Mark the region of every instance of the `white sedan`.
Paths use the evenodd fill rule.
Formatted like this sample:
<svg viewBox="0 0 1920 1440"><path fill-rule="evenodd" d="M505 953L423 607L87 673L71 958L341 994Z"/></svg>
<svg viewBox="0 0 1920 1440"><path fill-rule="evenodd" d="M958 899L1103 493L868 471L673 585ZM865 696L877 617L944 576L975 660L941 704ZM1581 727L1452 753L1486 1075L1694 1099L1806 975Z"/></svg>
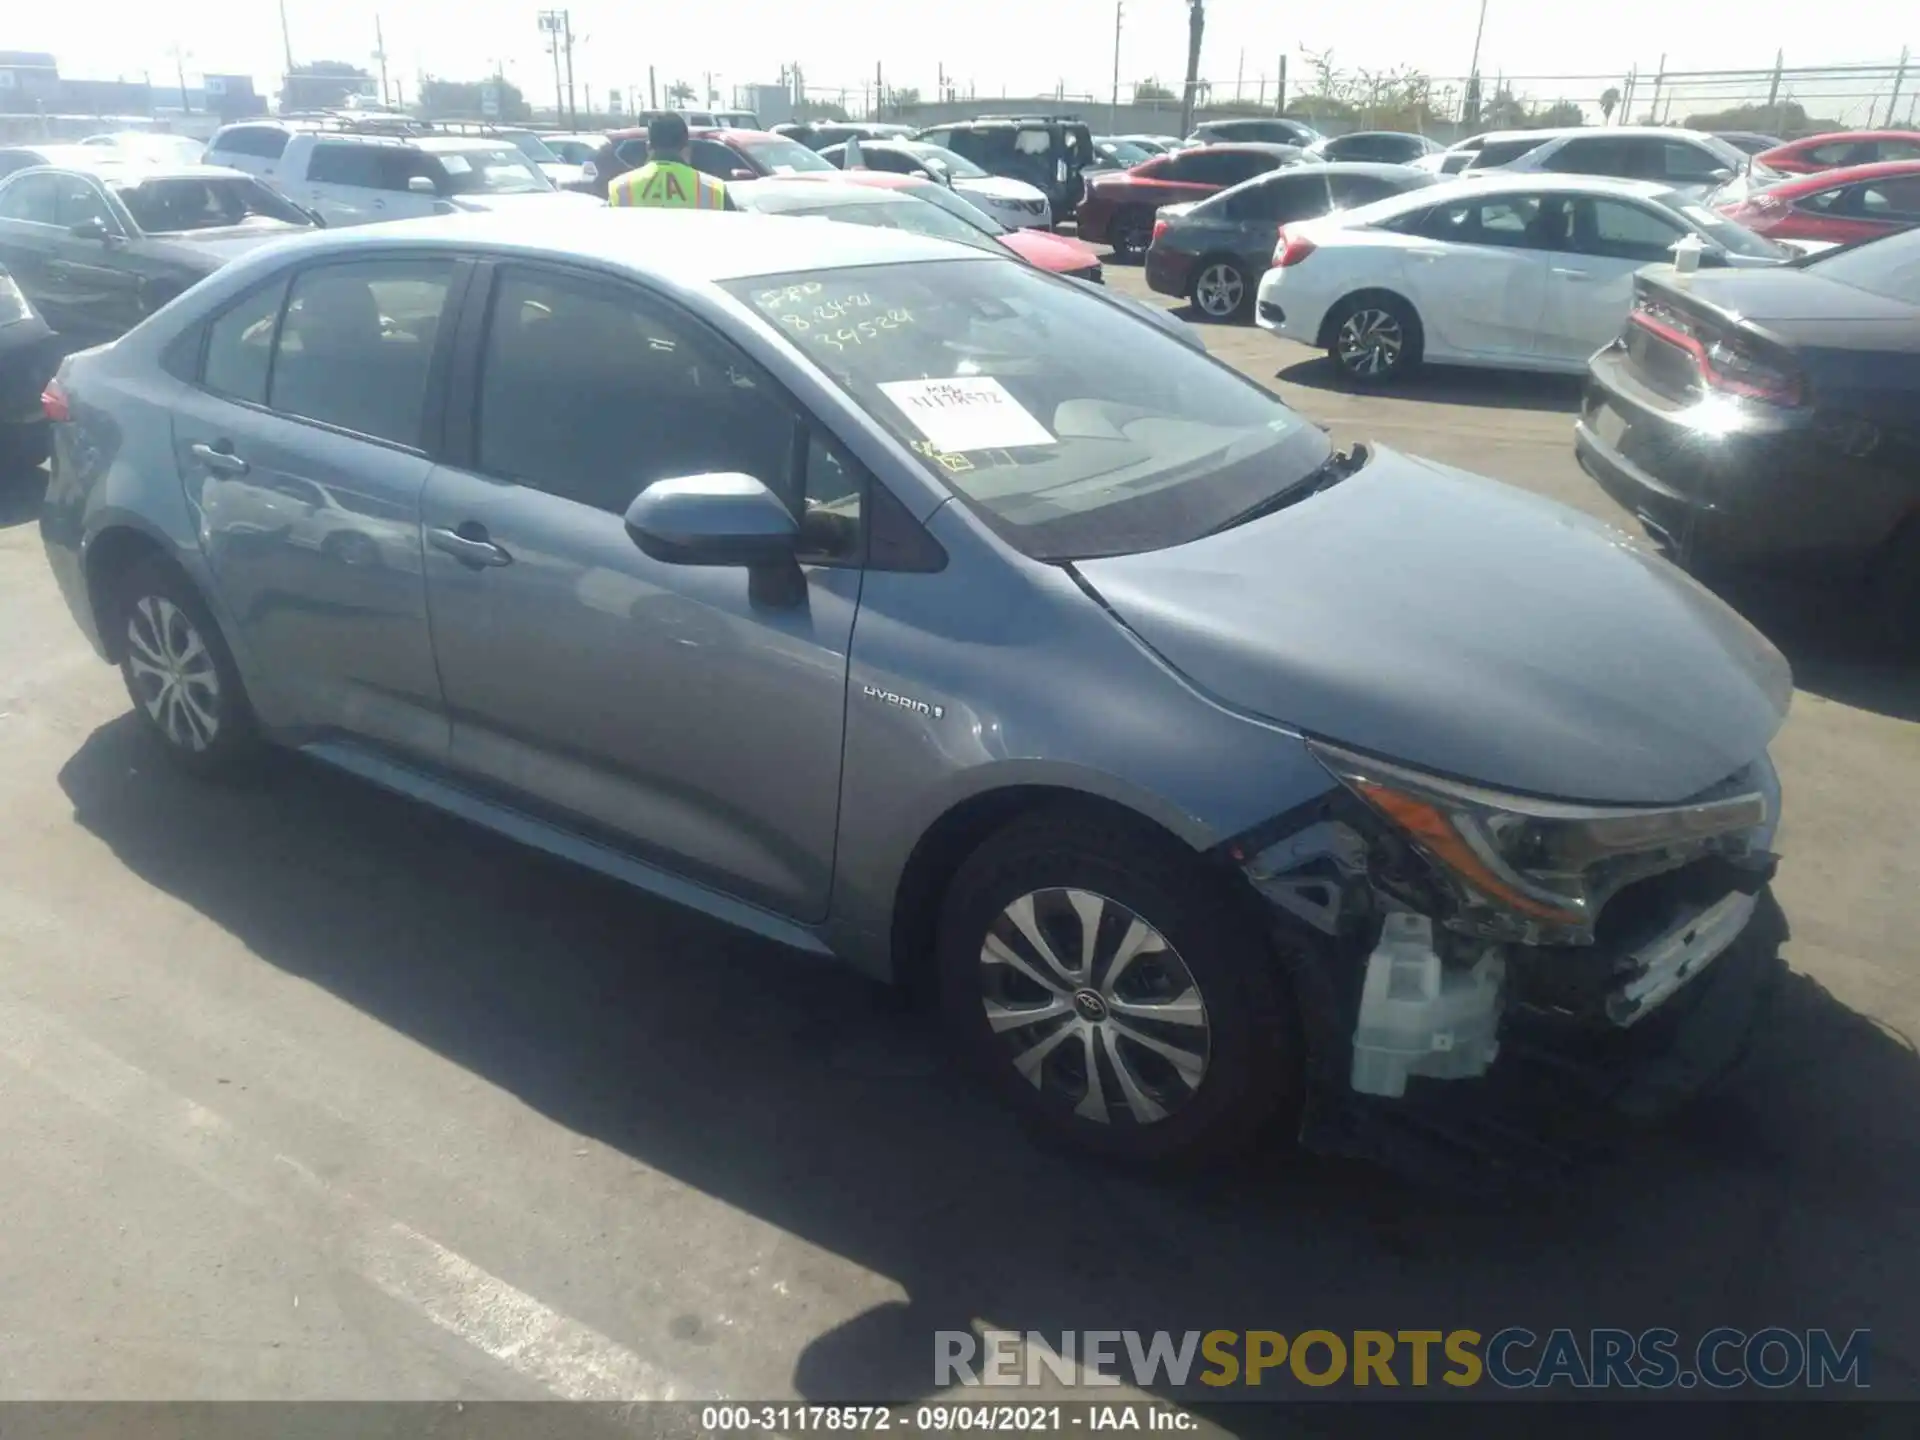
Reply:
<svg viewBox="0 0 1920 1440"><path fill-rule="evenodd" d="M1634 270L1671 259L1675 245L1690 235L1699 238L1702 266L1772 265L1797 255L1657 183L1584 176L1498 174L1417 190L1358 209L1282 228L1270 268L1259 286L1256 319L1261 327L1328 352L1333 362L1355 382L1379 384L1401 377L1423 361L1582 374L1589 356L1619 334L1630 303Z"/></svg>

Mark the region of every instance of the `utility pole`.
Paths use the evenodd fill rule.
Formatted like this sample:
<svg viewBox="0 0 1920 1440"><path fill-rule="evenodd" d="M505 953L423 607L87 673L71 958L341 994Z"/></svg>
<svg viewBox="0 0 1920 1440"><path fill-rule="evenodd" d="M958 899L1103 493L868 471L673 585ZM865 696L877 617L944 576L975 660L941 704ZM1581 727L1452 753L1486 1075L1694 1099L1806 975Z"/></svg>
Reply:
<svg viewBox="0 0 1920 1440"><path fill-rule="evenodd" d="M374 56L380 65L380 96L382 105L390 104L386 53L384 47L384 41L380 16L376 14L374 18L376 31L376 49Z"/></svg>
<svg viewBox="0 0 1920 1440"><path fill-rule="evenodd" d="M1284 114L1287 102L1288 59L1284 53L1279 56L1277 70L1275 108L1275 115Z"/></svg>
<svg viewBox="0 0 1920 1440"><path fill-rule="evenodd" d="M1115 17L1115 30L1110 128L1116 132L1119 130L1118 109L1120 86L1120 47L1124 0L1116 0Z"/></svg>
<svg viewBox="0 0 1920 1440"><path fill-rule="evenodd" d="M578 112L574 100L575 93L572 57L573 43L570 26L570 11L561 10L562 34L565 48L567 100L570 126L576 132L579 128Z"/></svg>
<svg viewBox="0 0 1920 1440"><path fill-rule="evenodd" d="M882 63L876 60L875 75L875 118L884 118L885 96Z"/></svg>
<svg viewBox="0 0 1920 1440"><path fill-rule="evenodd" d="M1767 104L1767 108L1771 118L1769 123L1778 128L1779 118L1776 108L1781 81L1784 62L1784 48L1776 50L1776 63L1772 74Z"/></svg>
<svg viewBox="0 0 1920 1440"><path fill-rule="evenodd" d="M186 53L177 42L170 51L176 61L176 73L182 112L192 114L184 72L184 60Z"/></svg>
<svg viewBox="0 0 1920 1440"><path fill-rule="evenodd" d="M649 109L658 110L658 97L655 67L650 64L648 74L649 86L648 90L649 100Z"/></svg>
<svg viewBox="0 0 1920 1440"><path fill-rule="evenodd" d="M1204 13L1203 0L1189 0L1189 41L1186 72L1182 98L1180 129L1183 137L1191 132L1198 75L1198 68L1204 29Z"/></svg>
<svg viewBox="0 0 1920 1440"><path fill-rule="evenodd" d="M286 73L289 78L293 75L295 63L290 38L286 5L286 0L279 0L279 15L282 32Z"/></svg>
<svg viewBox="0 0 1920 1440"><path fill-rule="evenodd" d="M1910 49L1903 47L1899 64L1895 74L1892 90L1889 100L1885 124L1891 128L1893 124L1897 105L1910 57Z"/></svg>
<svg viewBox="0 0 1920 1440"><path fill-rule="evenodd" d="M1242 99L1242 90L1244 78L1245 51L1243 46L1239 53L1236 75L1236 82L1234 96L1236 104Z"/></svg>
<svg viewBox="0 0 1920 1440"><path fill-rule="evenodd" d="M555 125L563 124L564 106L564 96L561 68L561 37L563 26L563 12L556 10L540 11L538 21L541 32L547 36L553 63L556 105L555 110Z"/></svg>

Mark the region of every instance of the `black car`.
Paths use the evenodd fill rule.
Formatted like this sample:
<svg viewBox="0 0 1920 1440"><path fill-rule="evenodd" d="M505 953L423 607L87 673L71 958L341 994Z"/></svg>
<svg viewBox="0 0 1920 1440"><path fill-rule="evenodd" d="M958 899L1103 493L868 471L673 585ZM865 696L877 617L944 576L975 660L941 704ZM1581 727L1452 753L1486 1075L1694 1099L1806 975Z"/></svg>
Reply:
<svg viewBox="0 0 1920 1440"><path fill-rule="evenodd" d="M1352 163L1302 165L1261 175L1197 202L1160 208L1145 263L1148 286L1159 293L1188 297L1201 316L1214 321L1241 320L1251 313L1259 278L1270 265L1280 226L1348 209L1438 182L1435 174L1405 166Z"/></svg>
<svg viewBox="0 0 1920 1440"><path fill-rule="evenodd" d="M235 256L266 242L317 228L312 216L248 174L213 166L151 167L103 160L95 169L66 166L21 170L0 183L0 261L69 352L112 340Z"/></svg>
<svg viewBox="0 0 1920 1440"><path fill-rule="evenodd" d="M1909 231L1771 268L1700 271L1682 278L1669 267L1652 267L1636 275L1633 305L1622 336L1593 357L1575 444L1581 465L1681 560L1702 562L1835 563L1867 573L1890 618L1909 638L1920 633L1920 231Z"/></svg>
<svg viewBox="0 0 1920 1440"><path fill-rule="evenodd" d="M61 358L57 338L4 267L0 267L0 484L5 482L16 468L32 466L45 458L47 439L40 396Z"/></svg>
<svg viewBox="0 0 1920 1440"><path fill-rule="evenodd" d="M1033 184L1046 195L1052 215L1057 219L1073 213L1086 192L1082 172L1094 165L1093 137L1088 126L1073 116L997 116L944 124L917 132L913 138L946 147L990 173Z"/></svg>
<svg viewBox="0 0 1920 1440"><path fill-rule="evenodd" d="M1283 144L1306 148L1324 138L1312 126L1302 121L1276 116L1231 119L1203 122L1187 137L1186 143L1194 145L1253 142Z"/></svg>
<svg viewBox="0 0 1920 1440"><path fill-rule="evenodd" d="M1410 133L1365 131L1324 138L1308 147L1312 153L1327 161L1365 162L1407 166L1427 155L1438 153L1444 148L1428 137Z"/></svg>

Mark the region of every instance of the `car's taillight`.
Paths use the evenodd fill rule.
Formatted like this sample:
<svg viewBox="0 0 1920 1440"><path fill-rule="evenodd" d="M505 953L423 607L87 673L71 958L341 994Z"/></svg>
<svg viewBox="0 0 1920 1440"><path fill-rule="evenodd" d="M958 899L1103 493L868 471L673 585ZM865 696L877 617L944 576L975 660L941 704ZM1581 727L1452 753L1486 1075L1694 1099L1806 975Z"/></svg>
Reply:
<svg viewBox="0 0 1920 1440"><path fill-rule="evenodd" d="M1691 356L1705 388L1788 408L1799 406L1805 397L1801 376L1784 357L1771 356L1749 339L1644 293L1637 296L1628 321Z"/></svg>
<svg viewBox="0 0 1920 1440"><path fill-rule="evenodd" d="M48 383L42 393L41 402L46 419L53 422L68 422L71 418L70 408L67 396L57 380Z"/></svg>
<svg viewBox="0 0 1920 1440"><path fill-rule="evenodd" d="M1157 244L1170 226L1166 219L1156 218L1152 230L1151 243Z"/></svg>
<svg viewBox="0 0 1920 1440"><path fill-rule="evenodd" d="M1312 254L1317 246L1304 235L1293 233L1283 227L1272 259L1272 267L1288 267L1299 263Z"/></svg>

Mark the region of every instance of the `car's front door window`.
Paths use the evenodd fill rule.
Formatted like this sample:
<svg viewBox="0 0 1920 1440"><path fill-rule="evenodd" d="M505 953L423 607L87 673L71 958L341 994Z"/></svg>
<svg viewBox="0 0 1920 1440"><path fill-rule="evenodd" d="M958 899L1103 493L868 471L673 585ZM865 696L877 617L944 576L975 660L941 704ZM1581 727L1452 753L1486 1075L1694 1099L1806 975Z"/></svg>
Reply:
<svg viewBox="0 0 1920 1440"><path fill-rule="evenodd" d="M9 184L0 193L0 219L11 220L50 226L57 226L63 186L58 176L44 175L23 175Z"/></svg>

